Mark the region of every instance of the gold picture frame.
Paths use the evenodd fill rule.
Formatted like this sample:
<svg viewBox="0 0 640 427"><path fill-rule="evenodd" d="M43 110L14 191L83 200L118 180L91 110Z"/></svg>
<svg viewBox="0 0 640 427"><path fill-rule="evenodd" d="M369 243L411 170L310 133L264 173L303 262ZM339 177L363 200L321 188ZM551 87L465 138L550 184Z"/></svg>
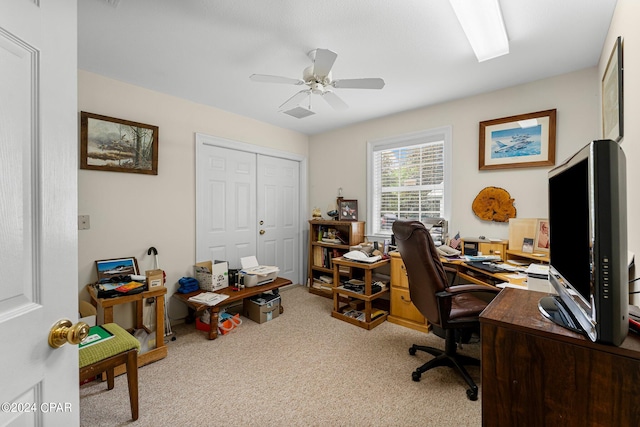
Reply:
<svg viewBox="0 0 640 427"><path fill-rule="evenodd" d="M158 175L158 126L150 125L81 111L81 150L80 169L147 174Z"/></svg>
<svg viewBox="0 0 640 427"><path fill-rule="evenodd" d="M542 111L480 122L479 131L479 170L533 167L550 166L555 165L556 125L556 109Z"/></svg>
<svg viewBox="0 0 640 427"><path fill-rule="evenodd" d="M602 124L603 138L620 142L624 136L623 129L623 114L624 110L623 95L623 70L622 37L617 37L602 78Z"/></svg>

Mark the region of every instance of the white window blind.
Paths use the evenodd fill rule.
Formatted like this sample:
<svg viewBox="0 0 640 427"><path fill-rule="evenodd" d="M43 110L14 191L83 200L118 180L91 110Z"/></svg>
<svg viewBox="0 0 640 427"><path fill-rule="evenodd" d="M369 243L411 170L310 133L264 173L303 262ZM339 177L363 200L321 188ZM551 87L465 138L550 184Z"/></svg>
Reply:
<svg viewBox="0 0 640 427"><path fill-rule="evenodd" d="M446 202L447 172L447 142L451 134L440 129L436 131L428 131L375 142L369 144L368 175L369 188L368 207L368 234L376 235L390 235L392 222L398 217L423 221L427 218L445 218L449 210L445 208Z"/></svg>

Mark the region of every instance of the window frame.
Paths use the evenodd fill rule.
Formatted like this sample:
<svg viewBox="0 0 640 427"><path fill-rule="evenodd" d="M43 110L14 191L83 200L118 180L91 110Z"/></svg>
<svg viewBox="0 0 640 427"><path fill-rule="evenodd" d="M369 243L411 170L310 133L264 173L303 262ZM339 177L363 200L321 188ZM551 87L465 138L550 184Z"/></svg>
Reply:
<svg viewBox="0 0 640 427"><path fill-rule="evenodd" d="M367 211L366 234L367 236L381 239L389 237L392 233L374 232L374 194L375 190L374 185L374 153L378 151L415 146L431 142L443 141L444 167L444 188L443 195L444 201L443 205L444 218L450 222L452 201L451 193L452 169L452 126L444 126L436 128L389 137L367 141Z"/></svg>

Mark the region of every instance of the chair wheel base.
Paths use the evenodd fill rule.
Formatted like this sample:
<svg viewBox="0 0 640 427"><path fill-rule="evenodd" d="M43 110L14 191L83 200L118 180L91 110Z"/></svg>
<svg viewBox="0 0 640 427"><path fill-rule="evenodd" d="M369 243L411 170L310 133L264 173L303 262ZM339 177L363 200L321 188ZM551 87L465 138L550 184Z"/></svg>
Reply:
<svg viewBox="0 0 640 427"><path fill-rule="evenodd" d="M413 372L412 375L412 380L415 382L419 382L421 377L421 373L417 372Z"/></svg>
<svg viewBox="0 0 640 427"><path fill-rule="evenodd" d="M416 350L417 352L416 348L412 347L410 348L409 349L409 354L413 356L417 355L416 354Z"/></svg>
<svg viewBox="0 0 640 427"><path fill-rule="evenodd" d="M476 390L468 389L466 392L468 399L472 401L476 401L478 398L478 392L476 388Z"/></svg>

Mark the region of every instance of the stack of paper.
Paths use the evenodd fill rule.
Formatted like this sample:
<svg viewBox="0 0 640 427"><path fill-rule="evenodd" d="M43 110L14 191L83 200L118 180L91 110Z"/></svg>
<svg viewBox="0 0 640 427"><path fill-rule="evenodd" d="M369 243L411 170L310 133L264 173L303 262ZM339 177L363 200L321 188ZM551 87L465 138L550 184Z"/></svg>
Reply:
<svg viewBox="0 0 640 427"><path fill-rule="evenodd" d="M228 295L211 292L205 292L189 298L190 303L191 302L203 304L210 306L216 305L229 297Z"/></svg>

